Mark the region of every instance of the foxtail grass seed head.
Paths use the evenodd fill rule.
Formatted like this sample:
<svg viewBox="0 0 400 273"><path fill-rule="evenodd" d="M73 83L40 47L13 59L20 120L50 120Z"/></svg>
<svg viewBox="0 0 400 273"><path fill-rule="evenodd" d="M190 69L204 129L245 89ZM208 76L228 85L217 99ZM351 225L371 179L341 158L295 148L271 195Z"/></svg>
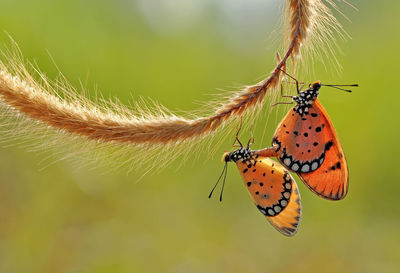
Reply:
<svg viewBox="0 0 400 273"><path fill-rule="evenodd" d="M189 114L185 117L176 115L158 104L137 102L132 109L118 103L91 100L80 94L62 77L54 81L49 80L46 76L33 66L25 63L21 53L15 42L9 51L4 52L0 66L0 104L2 109L1 132L11 138L29 139L30 147L54 147L58 153L63 145L71 152L70 144L80 149L69 154L85 152L91 157L100 158L105 157L117 158L125 163L132 162L146 164L151 163L149 169L161 161L168 162L190 151L200 143L210 143L210 137L221 131L230 132L235 126L238 119L249 117L254 119L261 108L267 95L273 98L278 93L274 90L280 85L281 69L287 69L289 62L293 67L303 54L322 41L332 40L334 31L341 32L341 27L329 9L319 0L288 0L286 4L285 20L286 28L286 50L269 76L260 82L246 87L232 94L224 100L209 104L205 112L210 114ZM42 136L49 136L45 144ZM99 155L101 151L105 151L106 156ZM130 151L136 151L133 159ZM152 158L148 162L143 158ZM68 157L64 154L61 158Z"/></svg>

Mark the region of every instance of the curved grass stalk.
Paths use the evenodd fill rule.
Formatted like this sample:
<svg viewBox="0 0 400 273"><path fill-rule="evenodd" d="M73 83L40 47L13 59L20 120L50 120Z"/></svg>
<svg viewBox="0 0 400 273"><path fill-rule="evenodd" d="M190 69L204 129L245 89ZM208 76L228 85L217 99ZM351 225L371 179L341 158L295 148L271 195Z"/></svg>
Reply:
<svg viewBox="0 0 400 273"><path fill-rule="evenodd" d="M224 102L218 102L217 107L209 110L210 116L194 116L190 118L178 116L159 106L156 110L138 106L135 112L119 104L109 105L105 107L90 101L77 94L73 88L65 83L53 84L42 74L38 72L41 82L37 81L25 67L19 52L12 57L6 55L6 62L0 64L0 101L10 115L19 119L27 119L30 123L43 125L65 135L66 134L103 144L111 143L119 145L128 145L151 149L161 148L165 145L172 146L203 139L208 135L212 135L231 121L242 117L250 110L261 106L267 94L280 84L281 70L286 68L290 59L294 65L296 60L300 59L302 51L307 49L307 45L312 44L317 40L323 38L332 38L334 30L341 30L340 26L326 6L319 0L287 0L285 16L287 48L283 56L267 78L234 94Z"/></svg>

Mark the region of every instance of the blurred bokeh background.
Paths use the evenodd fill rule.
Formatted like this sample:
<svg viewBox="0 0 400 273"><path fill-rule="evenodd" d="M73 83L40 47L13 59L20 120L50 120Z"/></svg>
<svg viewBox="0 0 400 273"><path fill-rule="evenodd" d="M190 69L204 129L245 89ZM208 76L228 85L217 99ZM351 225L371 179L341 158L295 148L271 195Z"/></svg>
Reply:
<svg viewBox="0 0 400 273"><path fill-rule="evenodd" d="M81 273L126 272L321 272L397 272L400 267L399 227L400 221L399 196L400 182L397 164L400 147L398 74L399 70L399 16L400 2L385 0L381 2L352 0L358 11L341 2L340 9L350 20L337 16L353 39L339 42L343 53L338 52L337 57L343 68L340 74L318 62L312 67L313 73L305 75L305 81L318 79L331 83L359 83L361 87L351 94L329 90L323 91L320 99L330 114L347 156L350 170L350 192L342 202L329 202L315 196L298 180L303 202L303 218L298 235L287 239L271 227L253 205L234 166L230 166L223 203L207 198L209 191L223 169L219 154L230 149L230 139L213 155L201 154L199 159L180 168L180 162L175 162L166 169L137 181L141 173L129 173L125 170L107 172L107 167L75 169L69 162L61 161L45 167L39 163L46 155L29 152L17 142L4 144L0 148L0 272L20 273L35 272ZM124 104L140 96L152 98L172 110L198 110L198 101L206 101L213 94L258 81L268 74L275 62L273 57L281 41L280 31L282 4L279 0L76 0L64 1L42 0L1 0L0 27L11 35L19 45L25 57L34 62L52 79L59 73L51 58L74 86L79 86L81 80L94 93L96 89L106 98L118 97ZM274 111L266 124L262 119L256 121L256 149L270 144L269 139L283 113ZM5 33L0 33L1 48L9 47L10 41ZM261 137L266 126L266 137Z"/></svg>

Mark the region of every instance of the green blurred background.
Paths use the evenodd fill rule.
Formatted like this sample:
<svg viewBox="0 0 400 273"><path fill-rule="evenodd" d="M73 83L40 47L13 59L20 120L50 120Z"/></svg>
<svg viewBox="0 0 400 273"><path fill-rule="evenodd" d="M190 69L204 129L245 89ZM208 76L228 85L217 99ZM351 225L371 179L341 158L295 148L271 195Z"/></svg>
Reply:
<svg viewBox="0 0 400 273"><path fill-rule="evenodd" d="M180 161L156 174L146 176L137 183L138 173L129 173L125 170L113 171L105 175L107 167L75 169L69 162L60 161L45 168L39 163L46 155L29 152L18 144L11 146L2 143L0 151L0 272L18 273L37 272L97 272L183 272L397 272L400 267L399 227L400 219L399 199L400 181L397 169L400 136L398 101L399 31L399 1L353 1L359 12L342 3L338 6L353 22L337 16L353 39L339 43L344 53L337 56L344 69L339 74L317 62L304 81L320 79L327 83L359 83L361 87L351 94L327 90L322 92L320 99L330 114L347 156L350 170L350 192L342 202L329 202L313 195L298 179L303 203L303 219L298 234L292 238L283 237L271 227L253 205L234 166L230 166L223 203L206 198L221 170L220 153L230 149L231 140L225 142L216 155L201 154L199 159L178 169ZM77 87L82 80L93 93L97 88L105 98L118 97L124 104L140 96L152 98L173 110L198 110L198 101L206 101L213 94L262 79L273 68L275 51L280 45L279 25L282 3L277 0L75 0L65 1L43 0L1 0L0 26L16 40L26 58L36 63L51 79L57 75L57 70L48 54L71 82ZM255 133L259 140L255 145L259 148L267 145L282 112L273 113L269 119L266 136L260 143L265 121L258 119ZM10 45L7 35L2 33L0 39L2 49Z"/></svg>

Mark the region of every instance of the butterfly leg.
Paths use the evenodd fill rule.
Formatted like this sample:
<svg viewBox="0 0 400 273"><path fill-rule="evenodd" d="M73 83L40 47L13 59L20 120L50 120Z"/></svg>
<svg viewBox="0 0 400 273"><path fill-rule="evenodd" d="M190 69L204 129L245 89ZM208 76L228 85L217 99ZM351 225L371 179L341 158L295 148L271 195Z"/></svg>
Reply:
<svg viewBox="0 0 400 273"><path fill-rule="evenodd" d="M278 102L271 105L271 106L275 106L281 104L292 104L293 102L293 96L288 95L284 95L283 92L283 87L281 84L281 97L286 97L291 98L291 101L289 102Z"/></svg>
<svg viewBox="0 0 400 273"><path fill-rule="evenodd" d="M253 135L253 131L251 131L251 136L248 142L247 147L247 148L251 148L249 147L254 144L255 140Z"/></svg>
<svg viewBox="0 0 400 273"><path fill-rule="evenodd" d="M271 105L272 106L274 106L282 104L293 104L293 98L291 102L278 102Z"/></svg>
<svg viewBox="0 0 400 273"><path fill-rule="evenodd" d="M237 147L235 144L237 141L242 149L243 146L238 137L240 131L242 127L242 118L240 121L240 125L237 131L235 136L235 140L232 145L233 147Z"/></svg>
<svg viewBox="0 0 400 273"><path fill-rule="evenodd" d="M284 95L283 92L283 86L281 83L281 97L286 97L291 98L294 96L288 95Z"/></svg>
<svg viewBox="0 0 400 273"><path fill-rule="evenodd" d="M299 87L299 81L295 78L289 74L285 71L281 69L278 70L280 70L289 77L295 81L296 85L297 93L299 94L301 90Z"/></svg>

